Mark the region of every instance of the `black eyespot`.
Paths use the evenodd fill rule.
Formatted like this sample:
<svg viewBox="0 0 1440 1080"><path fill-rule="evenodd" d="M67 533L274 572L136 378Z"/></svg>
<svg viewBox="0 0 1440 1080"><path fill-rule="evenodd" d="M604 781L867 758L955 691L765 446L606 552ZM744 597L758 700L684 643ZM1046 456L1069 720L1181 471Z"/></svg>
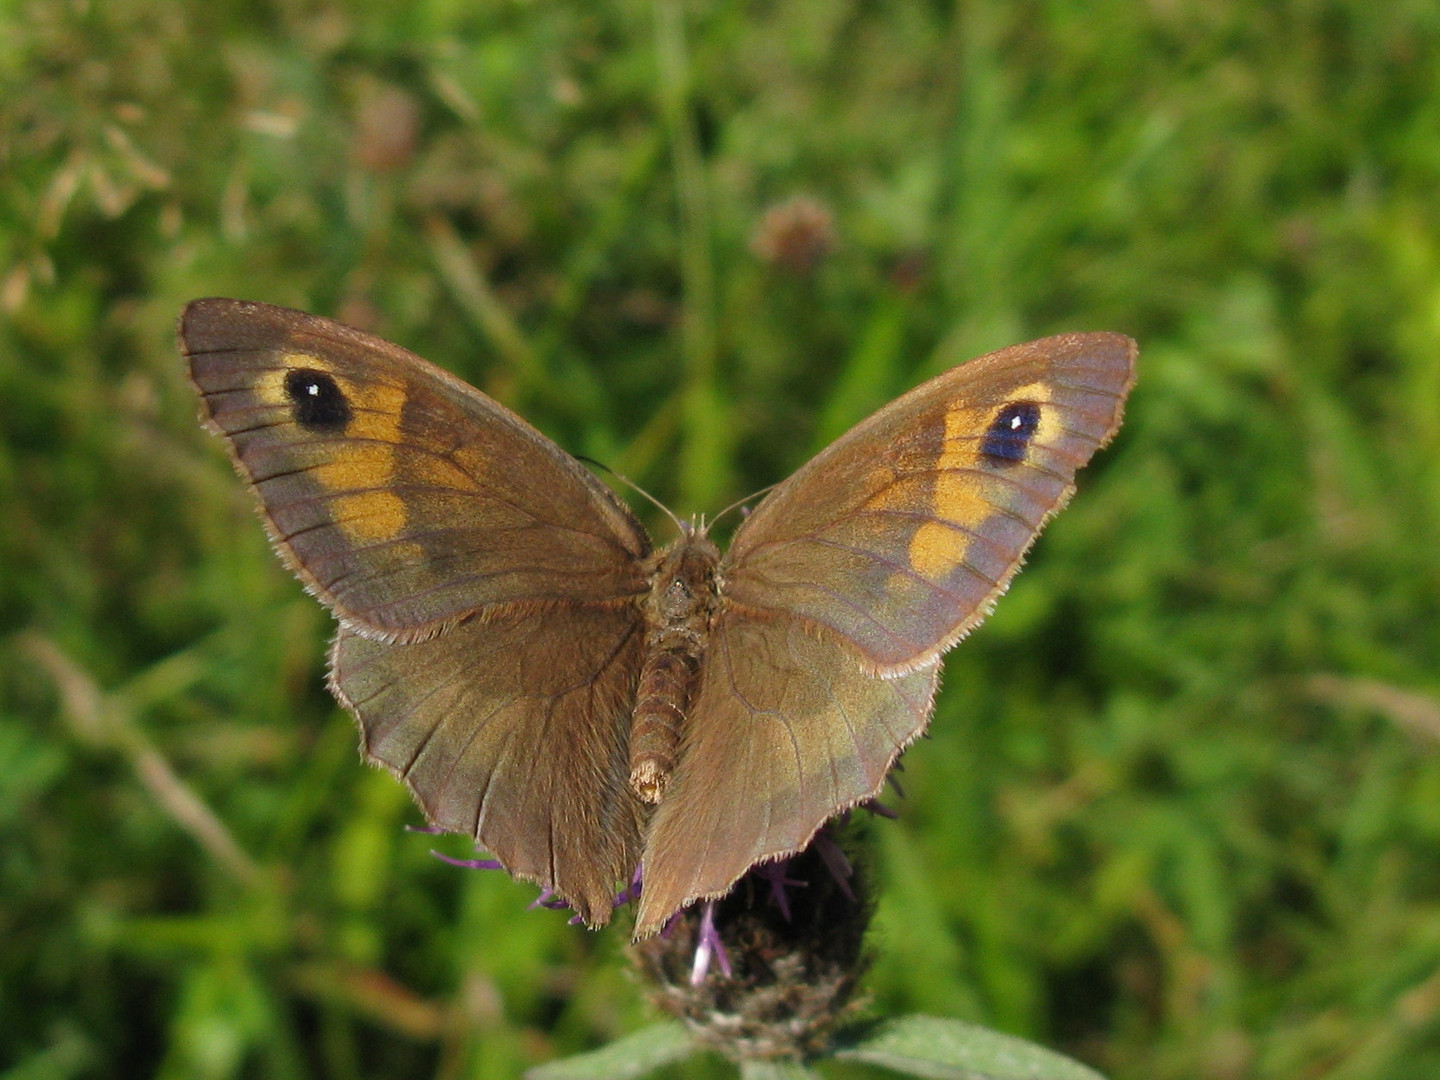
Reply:
<svg viewBox="0 0 1440 1080"><path fill-rule="evenodd" d="M1021 401L1008 403L999 410L980 443L980 455L999 465L1006 465L1023 460L1029 444L1039 425L1041 410L1039 404Z"/></svg>
<svg viewBox="0 0 1440 1080"><path fill-rule="evenodd" d="M349 403L331 375L305 367L288 372L285 379L285 390L292 403L295 421L306 430L319 433L342 433L352 419L352 411Z"/></svg>

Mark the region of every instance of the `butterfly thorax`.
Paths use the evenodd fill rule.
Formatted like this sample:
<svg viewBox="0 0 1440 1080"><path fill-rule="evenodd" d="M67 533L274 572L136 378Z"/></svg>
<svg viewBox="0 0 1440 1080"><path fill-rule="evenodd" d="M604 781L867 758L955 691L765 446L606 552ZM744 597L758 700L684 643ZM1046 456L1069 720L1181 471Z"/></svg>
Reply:
<svg viewBox="0 0 1440 1080"><path fill-rule="evenodd" d="M681 538L655 556L650 590L643 603L646 620L646 657L640 673L630 736L630 782L637 795L647 803L658 803L677 761L680 743L718 595L716 573L720 555L717 546L698 530L686 529Z"/></svg>

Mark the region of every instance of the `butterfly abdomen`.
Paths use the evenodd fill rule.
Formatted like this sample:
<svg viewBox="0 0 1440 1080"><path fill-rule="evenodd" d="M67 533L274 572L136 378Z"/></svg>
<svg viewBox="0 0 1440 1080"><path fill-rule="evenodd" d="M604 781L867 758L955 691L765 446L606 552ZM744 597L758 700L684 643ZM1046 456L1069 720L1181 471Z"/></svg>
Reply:
<svg viewBox="0 0 1440 1080"><path fill-rule="evenodd" d="M678 542L658 555L645 605L647 625L646 657L640 673L630 736L630 785L644 802L658 804L676 763L689 705L707 642L716 599L715 573L720 551L703 534L687 530Z"/></svg>

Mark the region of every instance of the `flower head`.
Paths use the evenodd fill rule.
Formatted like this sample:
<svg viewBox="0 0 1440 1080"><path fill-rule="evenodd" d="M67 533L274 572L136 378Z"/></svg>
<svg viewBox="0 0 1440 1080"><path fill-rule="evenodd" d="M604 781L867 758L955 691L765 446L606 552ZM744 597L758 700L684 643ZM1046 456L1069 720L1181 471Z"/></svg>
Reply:
<svg viewBox="0 0 1440 1080"><path fill-rule="evenodd" d="M661 1009L684 1020L699 1041L735 1060L761 1058L798 1060L823 1053L837 1029L855 1018L854 994L867 963L861 942L872 911L861 875L857 875L828 826L799 855L752 869L724 898L695 905L678 914L661 934L635 946L634 957L651 997Z"/></svg>

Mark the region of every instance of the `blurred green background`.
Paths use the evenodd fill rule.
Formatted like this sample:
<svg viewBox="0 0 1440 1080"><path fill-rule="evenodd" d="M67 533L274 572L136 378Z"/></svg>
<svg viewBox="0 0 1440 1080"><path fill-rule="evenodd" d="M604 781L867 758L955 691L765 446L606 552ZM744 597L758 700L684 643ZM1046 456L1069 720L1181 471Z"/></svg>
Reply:
<svg viewBox="0 0 1440 1080"><path fill-rule="evenodd" d="M1259 0L643 3L33 0L0 7L0 1077L502 1077L637 1028L650 1015L624 960L624 928L591 934L527 906L533 888L438 864L429 848L465 855L464 840L403 833L419 817L397 783L358 762L353 726L322 689L328 619L274 559L217 442L201 433L172 337L185 300L219 294L284 303L360 324L439 362L511 405L566 447L623 471L683 513L711 510L784 476L844 427L920 379L972 354L1056 331L1110 328L1140 339L1141 377L1118 441L1100 456L992 619L950 656L932 737L907 754L900 820L871 830L879 901L870 987L877 1015L922 1009L1044 1041L1118 1078L1412 1079L1440 1075L1440 13L1433 1Z"/></svg>

